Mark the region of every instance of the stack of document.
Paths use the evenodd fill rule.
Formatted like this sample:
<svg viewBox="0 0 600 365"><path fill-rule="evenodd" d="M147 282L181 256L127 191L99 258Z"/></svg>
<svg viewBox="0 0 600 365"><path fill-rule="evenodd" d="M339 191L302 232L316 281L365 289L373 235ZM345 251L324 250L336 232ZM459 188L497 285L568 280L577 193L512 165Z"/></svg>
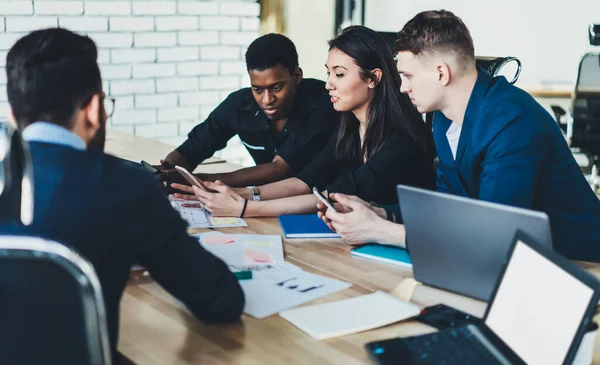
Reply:
<svg viewBox="0 0 600 365"><path fill-rule="evenodd" d="M224 261L233 272L242 271L252 271L252 279L239 281L247 301L243 312L256 318L263 318L279 312L350 287L352 284L327 277L306 272L290 263L284 261L284 256L281 236L276 235L238 234L225 234L218 232L208 232L194 235L205 249Z"/></svg>

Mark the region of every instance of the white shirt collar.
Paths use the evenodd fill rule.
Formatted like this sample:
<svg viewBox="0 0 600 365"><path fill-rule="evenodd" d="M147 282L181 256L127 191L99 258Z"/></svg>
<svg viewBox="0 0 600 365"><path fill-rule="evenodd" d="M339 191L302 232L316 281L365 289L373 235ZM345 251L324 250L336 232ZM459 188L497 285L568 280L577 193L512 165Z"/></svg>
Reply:
<svg viewBox="0 0 600 365"><path fill-rule="evenodd" d="M24 129L22 133L22 138L27 142L42 142L63 145L78 150L86 150L87 148L85 143L81 138L71 131L58 125L51 123L38 121L31 124Z"/></svg>

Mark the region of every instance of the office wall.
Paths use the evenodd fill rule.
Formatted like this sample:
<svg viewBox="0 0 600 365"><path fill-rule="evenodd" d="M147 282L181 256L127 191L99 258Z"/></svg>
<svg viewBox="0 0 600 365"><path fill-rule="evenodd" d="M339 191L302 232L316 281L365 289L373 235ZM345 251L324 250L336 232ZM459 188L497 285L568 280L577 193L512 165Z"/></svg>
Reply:
<svg viewBox="0 0 600 365"><path fill-rule="evenodd" d="M117 99L115 113L109 123L111 127L176 145L183 141L190 129L201 121L232 91L249 84L244 59L246 48L258 35L260 6L256 1L246 0L156 0L144 1L122 0L68 0L64 1L20 0L6 1L0 0L0 115L5 115L8 104L5 91L6 76L4 69L7 51L17 39L31 30L52 26L58 26L88 34L99 46L99 60L106 93ZM227 149L217 154L231 161L248 165L253 162L237 138L230 142Z"/></svg>
<svg viewBox="0 0 600 365"><path fill-rule="evenodd" d="M335 0L287 0L285 3L285 28L284 33L294 41L299 55L299 62L304 72L304 76L324 80L325 76L325 69L324 65L326 61L328 48L327 41L334 36Z"/></svg>
<svg viewBox="0 0 600 365"><path fill-rule="evenodd" d="M583 53L594 49L588 44L587 31L590 22L600 22L600 3L596 0L578 0L549 2L544 0L506 0L500 1L478 0L366 0L365 25L381 31L398 31L411 18L420 11L434 9L444 9L452 11L462 19L470 29L475 43L476 55L511 55L520 58L523 63L523 69L518 85L523 88L530 89L549 88L572 89L576 79L578 63ZM600 47L595 47L595 52L600 52Z"/></svg>

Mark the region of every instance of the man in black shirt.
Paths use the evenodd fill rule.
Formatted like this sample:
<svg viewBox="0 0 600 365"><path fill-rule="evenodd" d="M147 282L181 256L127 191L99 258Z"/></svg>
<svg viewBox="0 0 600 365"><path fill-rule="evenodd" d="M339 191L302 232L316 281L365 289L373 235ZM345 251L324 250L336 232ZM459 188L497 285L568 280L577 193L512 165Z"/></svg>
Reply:
<svg viewBox="0 0 600 365"><path fill-rule="evenodd" d="M333 108L324 82L312 79L303 79L295 47L291 40L280 34L267 34L253 41L246 52L246 63L252 86L234 92L214 110L204 122L192 129L186 141L163 160L159 169L163 174L158 178L170 182L184 182L172 167L179 165L191 171L204 160L226 146L227 142L237 134L257 165L224 174L196 174L200 179L212 181L219 180L232 186L256 185L280 180L300 171L327 143L339 120L339 115Z"/></svg>

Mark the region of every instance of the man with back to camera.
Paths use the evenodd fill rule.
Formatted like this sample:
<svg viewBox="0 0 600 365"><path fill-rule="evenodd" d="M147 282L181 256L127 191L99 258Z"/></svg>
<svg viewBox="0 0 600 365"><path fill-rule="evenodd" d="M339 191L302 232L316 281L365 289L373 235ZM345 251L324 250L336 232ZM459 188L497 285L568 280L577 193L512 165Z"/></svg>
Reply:
<svg viewBox="0 0 600 365"><path fill-rule="evenodd" d="M285 36L272 33L258 38L251 43L246 53L246 64L252 87L235 91L214 110L204 122L192 129L186 141L164 159L158 169L168 173L158 177L162 180L187 184L172 167L179 165L191 171L204 160L226 146L227 142L237 134L257 165L225 174L196 174L200 179L212 181L219 180L231 186L257 185L284 179L299 171L325 146L339 121L339 114L334 110L323 81L303 78L302 70L298 65L298 57L294 44ZM253 198L260 199L260 193L254 187Z"/></svg>
<svg viewBox="0 0 600 365"><path fill-rule="evenodd" d="M61 28L51 28L33 32L19 39L8 53L6 65L9 118L21 132L31 151L34 175L34 219L32 225L26 227L0 222L0 233L39 236L65 244L89 260L97 273L104 296L111 349L114 357L118 338L119 304L133 264L142 264L149 272L153 279L183 303L200 320L210 323L238 322L244 305L244 295L236 279L225 264L206 250L187 234L186 224L159 189L152 175L104 152L106 121L112 111L105 108L106 99L97 62L97 48L92 40ZM13 309L19 316L0 316L8 328L18 328L23 321L33 321L39 330L34 333L0 333L0 337L25 346L3 347L2 360L8 364L38 363L47 354L55 354L75 346L61 342L60 332L76 330L77 326L55 320L52 310L41 304L32 308L14 301L0 300L0 307ZM0 269L1 286L12 285L18 293L20 280L28 280L4 265ZM39 287L38 303L43 304L45 297L70 295L50 286ZM63 318L78 311L65 305Z"/></svg>
<svg viewBox="0 0 600 365"><path fill-rule="evenodd" d="M476 68L474 47L470 32L460 18L445 10L420 12L402 28L395 43L398 70L402 77L401 91L408 94L420 113L435 112L433 123L434 140L439 159L437 178L437 191L544 212L549 215L554 249L570 259L600 262L600 201L591 189L574 158L555 120L533 97L510 83L503 77L491 77L487 72ZM371 240L389 242L405 241L404 226L385 221L386 213L381 208L371 208L363 202L337 194L333 198L355 211L347 215L328 210L326 216L333 219L333 227L356 242Z"/></svg>

